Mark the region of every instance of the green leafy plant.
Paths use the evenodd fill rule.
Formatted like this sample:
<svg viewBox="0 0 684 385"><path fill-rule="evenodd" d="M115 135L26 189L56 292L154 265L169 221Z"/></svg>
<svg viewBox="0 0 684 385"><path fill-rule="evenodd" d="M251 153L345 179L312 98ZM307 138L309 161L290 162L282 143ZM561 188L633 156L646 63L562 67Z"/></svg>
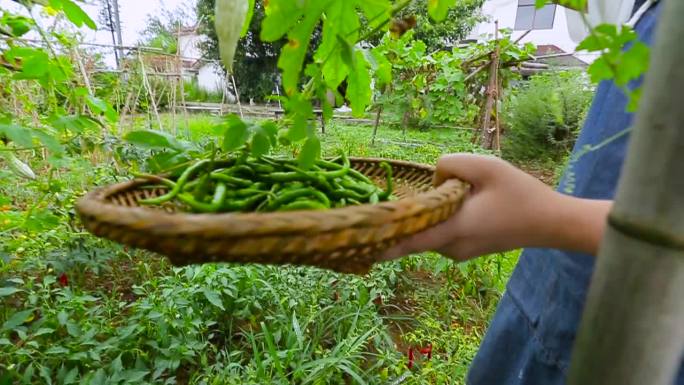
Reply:
<svg viewBox="0 0 684 385"><path fill-rule="evenodd" d="M505 129L503 152L507 158L522 160L545 158L559 160L568 154L584 121L593 93L593 88L584 73L579 71L554 71L533 76L527 81L519 83L517 88L510 91L504 103L503 121Z"/></svg>
<svg viewBox="0 0 684 385"><path fill-rule="evenodd" d="M260 36L262 41L273 42L287 37L287 43L282 47L277 65L282 72L282 83L284 91L284 106L289 122L282 137L291 142L303 142L299 159L315 158L315 154L320 152L320 145L307 121L313 117L313 99L317 98L322 107L324 119L329 120L332 114L332 104L326 95L337 93L338 86L345 81L347 85L344 97L349 101L354 115L361 116L371 101L371 80L374 61L369 61L370 52L356 44L374 33L387 29L393 15L405 8L411 1L402 1L392 4L388 1L370 3L364 2L307 1L296 3L281 1L269 1L265 7L265 17L262 22ZM232 68L232 57L237 43L234 39L237 30L225 30L219 34L220 40L225 39L227 43L221 50L231 62L224 63L227 68ZM443 20L453 1L430 1L428 5L428 14L435 20ZM318 24L322 23L321 42L313 53L313 61L305 65L305 61L313 33ZM217 13L224 14L242 1L217 3ZM368 21L368 32L360 25L361 15ZM306 80L300 83L303 74Z"/></svg>
<svg viewBox="0 0 684 385"><path fill-rule="evenodd" d="M106 131L107 125L117 122L118 115L111 105L102 99L80 79L76 66L68 55L74 44L73 36L55 30L45 31L31 18L4 11L0 23L0 33L4 37L0 52L0 83L3 88L13 92L0 95L1 110L0 119L0 152L21 152L25 150L45 149L47 158L53 166L59 166L72 148L69 143L101 130ZM61 14L76 26L95 28L95 24L77 4L69 0L52 0L35 2L52 13ZM20 38L31 32L37 33L41 38L42 45L35 46ZM22 2L30 14L34 2ZM7 161L17 164L15 158L11 157ZM22 167L13 167L16 171Z"/></svg>
<svg viewBox="0 0 684 385"><path fill-rule="evenodd" d="M489 54L498 43L500 49L500 60L507 65L500 69L499 77L504 86L516 76L511 70L521 61L530 57L534 47L530 45L519 45L510 40L510 33L504 30L502 39L496 41L470 44L466 48L454 47L450 52L438 51L428 54L426 44L420 40L414 40L412 30L397 39L387 35L373 51L375 58L380 57L390 65L395 78L390 86L383 89L377 104L397 120L391 123L407 126L426 128L436 124L455 124L470 126L476 119L478 108L483 102L484 95L482 89L487 80L488 72L481 70L489 58Z"/></svg>

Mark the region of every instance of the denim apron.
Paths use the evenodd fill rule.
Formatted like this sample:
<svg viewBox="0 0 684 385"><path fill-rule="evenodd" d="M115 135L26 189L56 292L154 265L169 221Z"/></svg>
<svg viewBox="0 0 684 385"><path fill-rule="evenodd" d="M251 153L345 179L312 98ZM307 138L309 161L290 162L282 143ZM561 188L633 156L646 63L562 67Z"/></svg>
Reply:
<svg viewBox="0 0 684 385"><path fill-rule="evenodd" d="M594 256L549 249L527 249L522 254L479 350L471 366L467 379L468 385L564 385L570 361L571 351L582 312L594 264ZM584 154L565 173L558 189L563 192L573 185L571 194L578 197L598 199L613 199L628 141L628 134L597 150ZM587 145L595 145L630 127L633 115L625 112L627 98L612 82L603 82L599 86L582 131L573 150L573 155ZM637 23L636 28L640 39L650 45L661 3L650 8ZM676 385L684 385L684 366L679 372Z"/></svg>

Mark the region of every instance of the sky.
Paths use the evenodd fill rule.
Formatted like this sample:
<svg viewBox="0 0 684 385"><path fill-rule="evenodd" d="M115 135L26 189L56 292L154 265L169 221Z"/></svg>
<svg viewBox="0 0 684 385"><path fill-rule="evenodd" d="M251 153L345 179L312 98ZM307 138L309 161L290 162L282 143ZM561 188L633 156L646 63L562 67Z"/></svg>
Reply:
<svg viewBox="0 0 684 385"><path fill-rule="evenodd" d="M194 0L119 0L120 14L122 29L123 46L131 46L138 42L141 33L145 28L149 15L161 15L163 10L173 10L181 7L192 8L194 4ZM82 28L85 42L94 43L112 44L111 32L107 31L93 31L86 28ZM80 3L81 7L89 14L91 18L97 22L99 7L99 0L88 0L84 3ZM6 9L15 10L22 8L10 0L0 0L0 10ZM109 64L113 63L113 59L109 59L105 61Z"/></svg>

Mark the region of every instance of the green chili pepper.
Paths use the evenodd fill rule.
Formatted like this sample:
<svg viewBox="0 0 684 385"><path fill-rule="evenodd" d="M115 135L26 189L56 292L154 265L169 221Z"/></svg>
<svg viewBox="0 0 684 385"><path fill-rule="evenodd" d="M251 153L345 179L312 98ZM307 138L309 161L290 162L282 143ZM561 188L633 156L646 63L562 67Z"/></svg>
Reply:
<svg viewBox="0 0 684 385"><path fill-rule="evenodd" d="M256 173L269 174L275 172L275 168L273 166L265 164L261 164L254 162L247 162L247 163L252 170L256 171Z"/></svg>
<svg viewBox="0 0 684 385"><path fill-rule="evenodd" d="M210 213L219 211L222 207L223 202L225 199L227 189L224 183L219 182L215 190L211 203L207 203L201 202L192 197L190 194L184 193L178 195L179 200L191 207L193 209L200 212L206 213Z"/></svg>
<svg viewBox="0 0 684 385"><path fill-rule="evenodd" d="M285 205L281 206L277 211L285 211L306 210L323 210L329 208L319 202L311 200L302 200L300 201L295 201Z"/></svg>
<svg viewBox="0 0 684 385"><path fill-rule="evenodd" d="M176 183L168 193L159 197L142 200L141 199L140 203L149 205L160 204L164 203L172 199L177 196L182 189L184 185L192 175L203 167L206 166L209 160L200 160L200 161L189 167L183 172Z"/></svg>
<svg viewBox="0 0 684 385"><path fill-rule="evenodd" d="M308 172L301 169L297 167L290 165L286 165L286 168L293 170L294 173L311 182L318 186L327 191L331 191L332 187L328 179L324 177L321 173L312 172Z"/></svg>
<svg viewBox="0 0 684 385"><path fill-rule="evenodd" d="M366 183L373 185L373 182L366 176L360 172L350 167L347 173L357 179ZM344 165L342 165L328 161L324 160L319 160L315 163L322 167L330 169L337 170L344 168Z"/></svg>
<svg viewBox="0 0 684 385"><path fill-rule="evenodd" d="M241 200L225 201L221 207L221 211L226 211L230 212L239 211L253 211L254 207L260 204L262 200L266 198L268 193L262 192L263 193L256 194L250 197Z"/></svg>
<svg viewBox="0 0 684 385"><path fill-rule="evenodd" d="M386 177L386 186L385 191L379 194L379 198L383 201L388 200L393 191L393 171L391 166L386 162L382 162L378 165L385 170Z"/></svg>
<svg viewBox="0 0 684 385"><path fill-rule="evenodd" d="M134 177L142 179L146 179L154 182L159 183L167 187L173 188L175 186L175 182L172 181L166 178L161 177L156 175L135 172L131 172L131 173Z"/></svg>
<svg viewBox="0 0 684 385"><path fill-rule="evenodd" d="M195 190L193 194L194 198L198 201L202 201L207 194L210 188L210 174L215 167L215 161L217 149L212 141L212 153L208 167L208 171L203 175L199 179L199 184Z"/></svg>
<svg viewBox="0 0 684 385"><path fill-rule="evenodd" d="M360 201L366 201L370 198L370 194L363 195L351 190L333 190L331 193L334 198L339 199L344 199Z"/></svg>
<svg viewBox="0 0 684 385"><path fill-rule="evenodd" d="M232 167L218 170L214 170L219 173L233 176L234 175L246 175L250 176L250 177L254 175L254 170L248 166L243 164L239 165L236 165Z"/></svg>
<svg viewBox="0 0 684 385"><path fill-rule="evenodd" d="M247 188L243 189L237 190L233 192L232 196L240 198L244 198L254 196L252 195L259 194L267 192L265 191L254 188Z"/></svg>
<svg viewBox="0 0 684 385"><path fill-rule="evenodd" d="M353 190L361 194L365 194L372 193L378 191L377 186L368 184L364 182L354 180L350 178L349 179L345 178L339 182L340 186L347 189Z"/></svg>
<svg viewBox="0 0 684 385"><path fill-rule="evenodd" d="M330 208L330 202L326 195L321 192L310 187L287 191L285 191L278 195L266 206L266 210L271 211L275 210L281 206L291 202L301 197L314 197L320 200L323 205Z"/></svg>
<svg viewBox="0 0 684 385"><path fill-rule="evenodd" d="M249 180L240 178L225 174L216 172L213 172L209 175L212 179L239 186L240 187L249 187L253 185L253 182Z"/></svg>

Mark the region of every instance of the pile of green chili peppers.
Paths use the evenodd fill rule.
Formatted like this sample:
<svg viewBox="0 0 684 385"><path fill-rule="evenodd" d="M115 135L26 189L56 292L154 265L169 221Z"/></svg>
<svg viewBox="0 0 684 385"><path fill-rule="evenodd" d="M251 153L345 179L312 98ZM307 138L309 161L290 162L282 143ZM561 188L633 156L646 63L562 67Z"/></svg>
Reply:
<svg viewBox="0 0 684 385"><path fill-rule="evenodd" d="M377 186L366 176L352 168L347 157L343 155L333 160L317 160L311 169L304 170L297 166L296 160L269 156L255 158L247 156L239 156L227 160L217 161L210 159L199 160L185 168L175 182L169 179L147 174L133 173L137 177L147 179L168 189L164 195L139 201L145 205L160 205L174 201L179 202L194 212L201 213L236 212L264 212L306 210L318 210L385 201L390 199L393 190L392 169L388 163L382 161L379 165L386 173L386 186L384 190ZM146 186L151 189L159 186Z"/></svg>

